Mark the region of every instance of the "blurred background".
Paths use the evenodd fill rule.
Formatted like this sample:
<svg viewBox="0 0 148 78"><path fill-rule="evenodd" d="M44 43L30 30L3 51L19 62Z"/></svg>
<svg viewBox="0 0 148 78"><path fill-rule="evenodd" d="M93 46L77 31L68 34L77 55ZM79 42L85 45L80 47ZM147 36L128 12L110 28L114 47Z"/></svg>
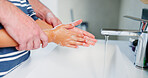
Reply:
<svg viewBox="0 0 148 78"><path fill-rule="evenodd" d="M122 16L128 15L136 17L141 18L142 13L142 9L144 8L148 8L148 6L147 4L143 4L140 0L41 0L41 2L42 2L55 13L56 16L64 23L68 23L72 21L71 15L72 16L73 14L73 18L74 20L83 19L84 23L84 25L87 25L86 28L87 31L95 35L97 39L104 39L104 36L101 35L100 31L102 28L117 29L123 29L138 30L140 26L140 22L125 18ZM112 37L114 36L110 37L111 40L128 40L128 37ZM71 11L72 9L72 13Z"/></svg>

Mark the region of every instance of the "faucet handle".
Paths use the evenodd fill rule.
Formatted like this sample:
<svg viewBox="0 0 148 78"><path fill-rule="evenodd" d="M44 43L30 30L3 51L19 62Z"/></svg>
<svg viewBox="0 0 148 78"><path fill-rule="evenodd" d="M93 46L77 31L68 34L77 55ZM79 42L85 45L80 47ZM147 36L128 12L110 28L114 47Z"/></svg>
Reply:
<svg viewBox="0 0 148 78"><path fill-rule="evenodd" d="M142 23L139 29L141 32L146 31L148 31L147 25L148 21L148 20L142 19L135 17L129 16L125 16L123 17L127 18L138 21L142 22Z"/></svg>
<svg viewBox="0 0 148 78"><path fill-rule="evenodd" d="M136 17L128 16L122 16L126 18L127 18L138 21L143 22L141 21L145 22L148 22L148 20L142 19Z"/></svg>

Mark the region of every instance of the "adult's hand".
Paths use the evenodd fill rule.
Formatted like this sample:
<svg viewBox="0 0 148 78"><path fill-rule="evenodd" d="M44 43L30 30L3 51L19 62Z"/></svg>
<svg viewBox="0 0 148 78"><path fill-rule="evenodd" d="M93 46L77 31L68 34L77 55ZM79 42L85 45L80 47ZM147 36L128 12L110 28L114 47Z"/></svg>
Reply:
<svg viewBox="0 0 148 78"><path fill-rule="evenodd" d="M46 22L47 23L53 26L54 27L60 25L58 24L62 24L62 22L51 12L47 13L45 20Z"/></svg>
<svg viewBox="0 0 148 78"><path fill-rule="evenodd" d="M48 38L45 34L36 23L32 18L28 16L24 13L18 8L11 3L6 0L3 0L3 2L0 2L0 14L1 14L0 18L0 22L4 27L10 36L19 44L16 48L16 49L21 50L30 50L39 48L41 43L42 43L42 47L43 47L47 46L48 42Z"/></svg>
<svg viewBox="0 0 148 78"><path fill-rule="evenodd" d="M54 15L50 9L49 9L43 4L38 0L29 0L29 2L32 6L32 7L36 13L37 18L38 17L47 23L53 26L54 27L60 24L62 24L62 22Z"/></svg>

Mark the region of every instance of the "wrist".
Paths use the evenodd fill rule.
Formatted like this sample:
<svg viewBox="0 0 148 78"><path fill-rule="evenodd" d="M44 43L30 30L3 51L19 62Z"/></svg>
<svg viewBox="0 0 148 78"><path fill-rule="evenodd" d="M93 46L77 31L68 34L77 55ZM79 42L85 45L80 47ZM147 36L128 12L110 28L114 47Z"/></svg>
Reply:
<svg viewBox="0 0 148 78"><path fill-rule="evenodd" d="M51 42L55 42L53 41L54 39L54 35L52 30L45 30L47 29L43 30L44 32L48 37L48 42L50 43Z"/></svg>

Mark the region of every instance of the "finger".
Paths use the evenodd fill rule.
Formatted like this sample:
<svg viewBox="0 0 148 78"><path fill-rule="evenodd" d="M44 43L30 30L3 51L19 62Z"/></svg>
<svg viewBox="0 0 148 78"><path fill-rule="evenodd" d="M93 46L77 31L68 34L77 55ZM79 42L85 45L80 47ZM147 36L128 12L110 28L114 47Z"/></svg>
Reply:
<svg viewBox="0 0 148 78"><path fill-rule="evenodd" d="M83 42L85 42L85 39L81 38L77 38L76 41Z"/></svg>
<svg viewBox="0 0 148 78"><path fill-rule="evenodd" d="M26 47L27 45L27 50L32 50L33 48L33 41L31 41L27 42L27 43Z"/></svg>
<svg viewBox="0 0 148 78"><path fill-rule="evenodd" d="M73 42L75 43L76 46L76 44L79 45L87 47L89 47L90 43L92 45L94 45L94 43L86 42L86 40L82 38L73 39L77 42ZM72 44L71 41L70 43Z"/></svg>
<svg viewBox="0 0 148 78"><path fill-rule="evenodd" d="M33 42L33 49L37 49L40 48L41 41L39 40L41 39L35 39Z"/></svg>
<svg viewBox="0 0 148 78"><path fill-rule="evenodd" d="M77 32L69 30L68 30L70 33L72 35L83 38L85 36L81 33Z"/></svg>
<svg viewBox="0 0 148 78"><path fill-rule="evenodd" d="M86 42L84 46L87 47L89 47L91 45L87 43Z"/></svg>
<svg viewBox="0 0 148 78"><path fill-rule="evenodd" d="M83 31L82 29L83 34L86 36L91 37L89 38L94 38L96 37L92 34L86 31Z"/></svg>
<svg viewBox="0 0 148 78"><path fill-rule="evenodd" d="M95 45L95 42L90 41L86 41L87 44L91 45Z"/></svg>
<svg viewBox="0 0 148 78"><path fill-rule="evenodd" d="M77 41L81 42L85 42L85 39L84 38L80 38L75 36L70 37L73 38L71 39Z"/></svg>
<svg viewBox="0 0 148 78"><path fill-rule="evenodd" d="M52 25L52 18L54 18L52 14L51 13L47 13L47 15L45 19L46 19L47 23L50 23L48 24Z"/></svg>
<svg viewBox="0 0 148 78"><path fill-rule="evenodd" d="M59 25L58 22L58 20L54 18L51 18L52 25L55 27L55 26Z"/></svg>
<svg viewBox="0 0 148 78"><path fill-rule="evenodd" d="M83 42L71 41L68 43L74 45L79 45L83 46L85 44Z"/></svg>
<svg viewBox="0 0 148 78"><path fill-rule="evenodd" d="M84 35L83 34L71 31L71 33L72 35L80 38L84 38Z"/></svg>
<svg viewBox="0 0 148 78"><path fill-rule="evenodd" d="M63 23L57 18L58 20L58 25Z"/></svg>
<svg viewBox="0 0 148 78"><path fill-rule="evenodd" d="M52 25L51 20L50 18L49 18L45 20L48 24Z"/></svg>
<svg viewBox="0 0 148 78"><path fill-rule="evenodd" d="M80 38L84 38L84 35L80 34L75 35Z"/></svg>
<svg viewBox="0 0 148 78"><path fill-rule="evenodd" d="M71 44L67 45L66 46L66 47L77 48L79 47L75 45L69 45Z"/></svg>
<svg viewBox="0 0 148 78"><path fill-rule="evenodd" d="M95 45L95 42L85 39L85 42L90 45Z"/></svg>
<svg viewBox="0 0 148 78"><path fill-rule="evenodd" d="M24 44L20 44L18 48L19 51L26 50L27 48L25 42Z"/></svg>
<svg viewBox="0 0 148 78"><path fill-rule="evenodd" d="M75 21L70 24L70 25L75 26L76 26L82 23L82 19Z"/></svg>
<svg viewBox="0 0 148 78"><path fill-rule="evenodd" d="M84 36L84 39L91 41L96 43L98 41L96 39L90 38L86 36Z"/></svg>
<svg viewBox="0 0 148 78"><path fill-rule="evenodd" d="M64 27L69 29L73 28L78 25L82 23L82 19L81 19L79 20L78 20L74 22L70 23L72 24L66 24L68 25Z"/></svg>
<svg viewBox="0 0 148 78"><path fill-rule="evenodd" d="M67 24L64 26L63 27L67 29L71 29L75 27L75 26Z"/></svg>
<svg viewBox="0 0 148 78"><path fill-rule="evenodd" d="M96 37L92 34L88 32L75 27L75 30L77 30L77 32L80 32L86 36L93 38L94 38Z"/></svg>
<svg viewBox="0 0 148 78"><path fill-rule="evenodd" d="M46 47L48 44L48 37L45 33L41 31L40 37L42 44L42 48Z"/></svg>
<svg viewBox="0 0 148 78"><path fill-rule="evenodd" d="M18 46L14 48L18 49L16 50L19 50L19 47Z"/></svg>

